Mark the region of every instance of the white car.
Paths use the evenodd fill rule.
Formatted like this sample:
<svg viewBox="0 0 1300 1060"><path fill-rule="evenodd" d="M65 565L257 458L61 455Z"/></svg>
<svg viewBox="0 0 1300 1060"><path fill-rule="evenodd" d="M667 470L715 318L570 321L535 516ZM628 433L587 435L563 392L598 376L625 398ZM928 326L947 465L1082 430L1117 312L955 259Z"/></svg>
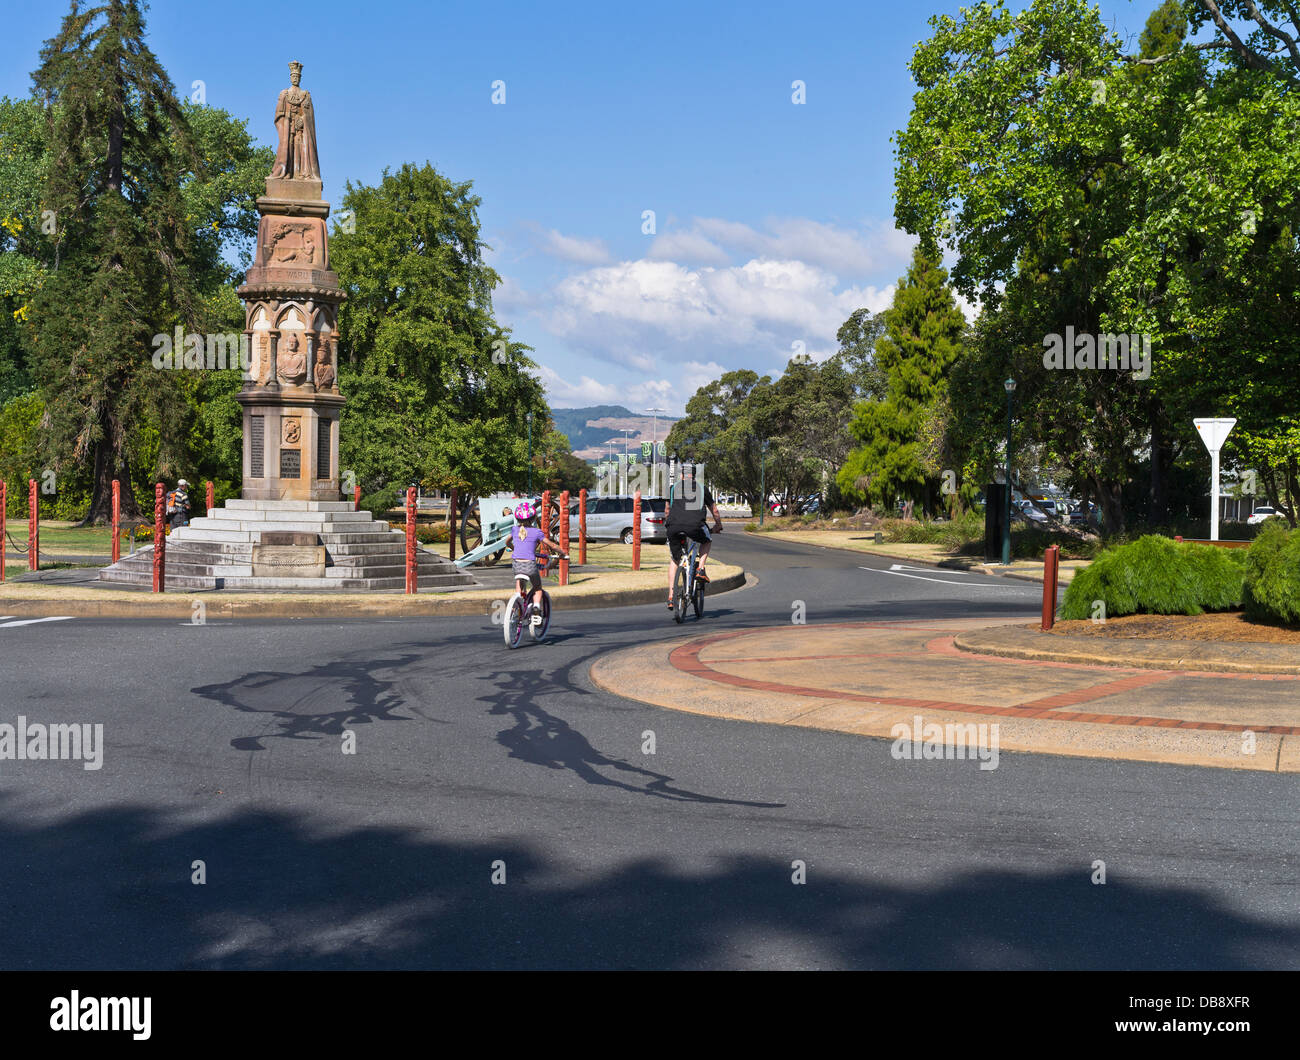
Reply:
<svg viewBox="0 0 1300 1060"><path fill-rule="evenodd" d="M1269 518L1280 514L1274 508L1266 506L1262 506L1256 508L1247 520L1247 525L1256 525L1260 524Z"/></svg>

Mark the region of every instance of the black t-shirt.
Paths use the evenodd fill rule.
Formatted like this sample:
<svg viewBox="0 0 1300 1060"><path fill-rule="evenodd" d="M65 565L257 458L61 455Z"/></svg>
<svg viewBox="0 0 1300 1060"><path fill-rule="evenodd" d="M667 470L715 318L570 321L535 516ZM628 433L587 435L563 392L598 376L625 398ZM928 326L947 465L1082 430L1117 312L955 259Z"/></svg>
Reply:
<svg viewBox="0 0 1300 1060"><path fill-rule="evenodd" d="M706 523L709 517L709 512L715 504L714 499L708 488L703 488L702 497L698 488L684 495L682 484L678 482L673 500L668 510L665 525L666 532L676 529L692 529Z"/></svg>

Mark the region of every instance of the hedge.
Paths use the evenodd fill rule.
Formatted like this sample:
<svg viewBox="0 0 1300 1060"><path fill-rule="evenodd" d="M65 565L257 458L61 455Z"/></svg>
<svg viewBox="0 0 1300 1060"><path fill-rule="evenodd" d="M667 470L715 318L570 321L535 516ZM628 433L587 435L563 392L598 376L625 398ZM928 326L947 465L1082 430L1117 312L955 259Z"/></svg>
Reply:
<svg viewBox="0 0 1300 1060"><path fill-rule="evenodd" d="M1247 551L1246 560L1246 585L1244 599L1246 613L1251 619L1295 625L1300 624L1300 531L1288 531L1279 521L1270 519L1265 522L1261 531Z"/></svg>
<svg viewBox="0 0 1300 1060"><path fill-rule="evenodd" d="M1208 611L1228 610L1242 605L1246 559L1232 550L1189 543L1178 543L1157 535L1147 535L1129 544L1105 550L1089 566L1079 571L1065 592L1061 613L1062 620L1094 618L1094 602L1102 601L1106 618L1139 613L1196 615Z"/></svg>

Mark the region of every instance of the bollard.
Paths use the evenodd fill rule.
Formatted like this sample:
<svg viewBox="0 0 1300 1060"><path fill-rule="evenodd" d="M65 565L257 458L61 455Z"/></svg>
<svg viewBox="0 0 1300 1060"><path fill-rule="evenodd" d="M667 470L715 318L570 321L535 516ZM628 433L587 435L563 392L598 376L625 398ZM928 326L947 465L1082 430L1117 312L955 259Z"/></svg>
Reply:
<svg viewBox="0 0 1300 1060"><path fill-rule="evenodd" d="M586 527L586 515L587 489L581 489L579 495L579 565L586 565L586 546L587 542Z"/></svg>
<svg viewBox="0 0 1300 1060"><path fill-rule="evenodd" d="M154 536L153 571L152 592L165 592L165 486L160 481L155 487Z"/></svg>
<svg viewBox="0 0 1300 1060"><path fill-rule="evenodd" d="M638 487L634 494L633 512L632 571L640 571L641 535L641 514L642 508L641 491Z"/></svg>
<svg viewBox="0 0 1300 1060"><path fill-rule="evenodd" d="M410 594L417 592L417 570L415 529L416 525L416 491L414 487L408 487L406 494L406 552L405 593Z"/></svg>
<svg viewBox="0 0 1300 1060"><path fill-rule="evenodd" d="M560 500L560 525L558 537L561 551L567 555L569 548L569 520L568 516L569 492L566 490L561 493ZM567 559L561 559L558 571L559 585L564 586L568 585L569 563Z"/></svg>
<svg viewBox="0 0 1300 1060"><path fill-rule="evenodd" d="M29 509L28 564L29 570L34 571L39 570L39 503L36 479L29 479Z"/></svg>
<svg viewBox="0 0 1300 1060"><path fill-rule="evenodd" d="M1044 561L1044 582L1041 630L1046 631L1053 629L1056 606L1059 566L1060 545L1051 545L1045 550Z"/></svg>
<svg viewBox="0 0 1300 1060"><path fill-rule="evenodd" d="M358 485L354 487L354 511L360 511L361 487Z"/></svg>
<svg viewBox="0 0 1300 1060"><path fill-rule="evenodd" d="M206 482L205 505L205 515L209 515L215 506L215 497L214 484L210 479Z"/></svg>
<svg viewBox="0 0 1300 1060"><path fill-rule="evenodd" d="M549 520L550 490L545 490L542 495L541 504L540 526L544 536L549 536ZM549 567L546 573L543 577L549 576ZM541 548L546 548L544 542Z"/></svg>
<svg viewBox="0 0 1300 1060"><path fill-rule="evenodd" d="M7 484L0 479L0 583L5 580L5 572L7 541L6 512L7 498Z"/></svg>
<svg viewBox="0 0 1300 1060"><path fill-rule="evenodd" d="M115 478L112 483L112 504L111 508L112 514L112 563L117 563L120 557L120 481Z"/></svg>
<svg viewBox="0 0 1300 1060"><path fill-rule="evenodd" d="M449 560L454 561L456 557L456 524L457 512L458 490L453 488L450 493L448 524L450 530L449 539L450 543L449 550Z"/></svg>

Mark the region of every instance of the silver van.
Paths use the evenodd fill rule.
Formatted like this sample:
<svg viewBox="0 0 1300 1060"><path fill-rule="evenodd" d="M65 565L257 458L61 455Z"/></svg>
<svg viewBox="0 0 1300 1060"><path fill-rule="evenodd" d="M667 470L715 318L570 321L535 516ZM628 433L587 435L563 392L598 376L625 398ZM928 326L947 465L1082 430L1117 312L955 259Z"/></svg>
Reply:
<svg viewBox="0 0 1300 1060"><path fill-rule="evenodd" d="M587 503L587 535L589 540L619 540L630 545L633 539L632 520L635 499L629 495L589 497ZM667 543L665 523L668 503L667 498L643 496L641 538L644 543ZM572 544L578 541L578 501L570 500L570 537Z"/></svg>

